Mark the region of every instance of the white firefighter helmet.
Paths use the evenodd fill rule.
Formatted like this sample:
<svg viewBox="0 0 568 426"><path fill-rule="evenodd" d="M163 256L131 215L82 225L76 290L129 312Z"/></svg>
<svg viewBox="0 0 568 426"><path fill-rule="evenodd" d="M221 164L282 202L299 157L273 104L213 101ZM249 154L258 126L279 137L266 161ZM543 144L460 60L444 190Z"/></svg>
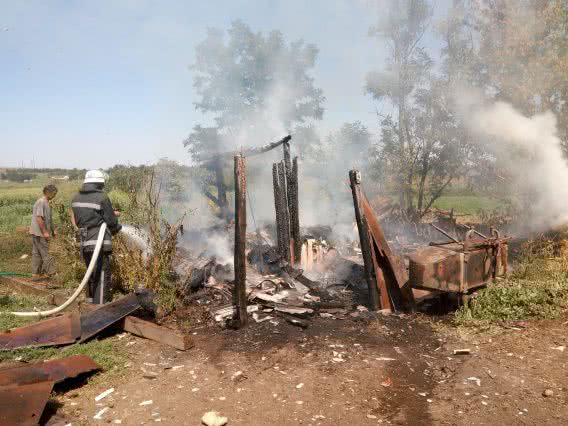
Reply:
<svg viewBox="0 0 568 426"><path fill-rule="evenodd" d="M87 172L85 176L84 183L105 183L105 173L99 170L91 170Z"/></svg>

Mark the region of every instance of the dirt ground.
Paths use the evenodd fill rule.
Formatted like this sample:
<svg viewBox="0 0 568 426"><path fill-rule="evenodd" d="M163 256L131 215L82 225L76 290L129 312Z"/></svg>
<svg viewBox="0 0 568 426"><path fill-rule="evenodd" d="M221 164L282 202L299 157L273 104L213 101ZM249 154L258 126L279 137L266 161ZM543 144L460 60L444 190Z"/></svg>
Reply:
<svg viewBox="0 0 568 426"><path fill-rule="evenodd" d="M416 314L365 319L338 320L317 318L306 331L281 321L277 326L268 322L251 324L244 330L201 329L193 333L195 348L182 352L129 335L118 336L130 356L124 375L62 391L56 397L56 412L49 424L97 424L106 423L132 425L155 423L198 426L204 413L214 410L227 417L230 425L366 425L379 424L424 425L568 425L568 392L566 319L561 320L508 324L493 332L458 334L455 328L444 325L447 319ZM112 387L115 392L98 402L94 397ZM454 349L471 349L470 355L454 355ZM107 407L99 421L92 417ZM547 389L553 392L551 396L542 396Z"/></svg>

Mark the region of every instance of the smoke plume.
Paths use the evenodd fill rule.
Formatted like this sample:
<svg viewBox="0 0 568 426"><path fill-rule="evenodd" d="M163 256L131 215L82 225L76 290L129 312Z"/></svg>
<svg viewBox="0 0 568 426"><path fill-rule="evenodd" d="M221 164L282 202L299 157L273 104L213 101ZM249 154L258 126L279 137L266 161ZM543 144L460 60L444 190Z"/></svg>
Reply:
<svg viewBox="0 0 568 426"><path fill-rule="evenodd" d="M460 99L460 109L462 118L469 129L484 146L498 158L499 162L504 165L506 173L511 177L511 187L512 193L520 194L527 222L520 226L528 231L535 231L568 223L568 167L562 150L561 141L557 134L556 117L549 111L529 117L524 115L509 104L501 101L488 103L483 101L480 96L466 92Z"/></svg>

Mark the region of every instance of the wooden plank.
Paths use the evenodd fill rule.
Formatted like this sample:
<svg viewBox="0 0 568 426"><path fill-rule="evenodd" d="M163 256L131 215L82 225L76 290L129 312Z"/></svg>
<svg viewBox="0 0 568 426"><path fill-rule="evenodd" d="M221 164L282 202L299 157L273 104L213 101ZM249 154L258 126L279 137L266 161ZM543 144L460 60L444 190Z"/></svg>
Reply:
<svg viewBox="0 0 568 426"><path fill-rule="evenodd" d="M247 308L246 281L246 235L247 223L246 200L246 159L238 154L234 159L235 197L235 235L234 258L234 272L235 276L233 292L233 303L235 306L235 325L242 327L246 325L248 321Z"/></svg>
<svg viewBox="0 0 568 426"><path fill-rule="evenodd" d="M168 328L132 316L128 316L123 319L122 326L123 330L132 334L167 345L180 350L184 351L193 347L193 345L190 336L185 335Z"/></svg>

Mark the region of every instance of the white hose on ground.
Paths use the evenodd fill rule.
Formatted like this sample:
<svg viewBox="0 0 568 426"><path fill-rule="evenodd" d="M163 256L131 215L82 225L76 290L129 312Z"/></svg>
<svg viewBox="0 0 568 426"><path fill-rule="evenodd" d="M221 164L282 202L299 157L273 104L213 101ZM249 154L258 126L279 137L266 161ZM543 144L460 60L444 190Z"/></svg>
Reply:
<svg viewBox="0 0 568 426"><path fill-rule="evenodd" d="M82 281L79 286L66 302L59 306L50 310L44 311L18 312L11 312L11 314L22 317L46 317L60 312L66 308L72 303L73 303L83 290L87 284L96 264L100 252L102 247L107 227L106 223L103 223L99 231L93 255L87 269Z"/></svg>

